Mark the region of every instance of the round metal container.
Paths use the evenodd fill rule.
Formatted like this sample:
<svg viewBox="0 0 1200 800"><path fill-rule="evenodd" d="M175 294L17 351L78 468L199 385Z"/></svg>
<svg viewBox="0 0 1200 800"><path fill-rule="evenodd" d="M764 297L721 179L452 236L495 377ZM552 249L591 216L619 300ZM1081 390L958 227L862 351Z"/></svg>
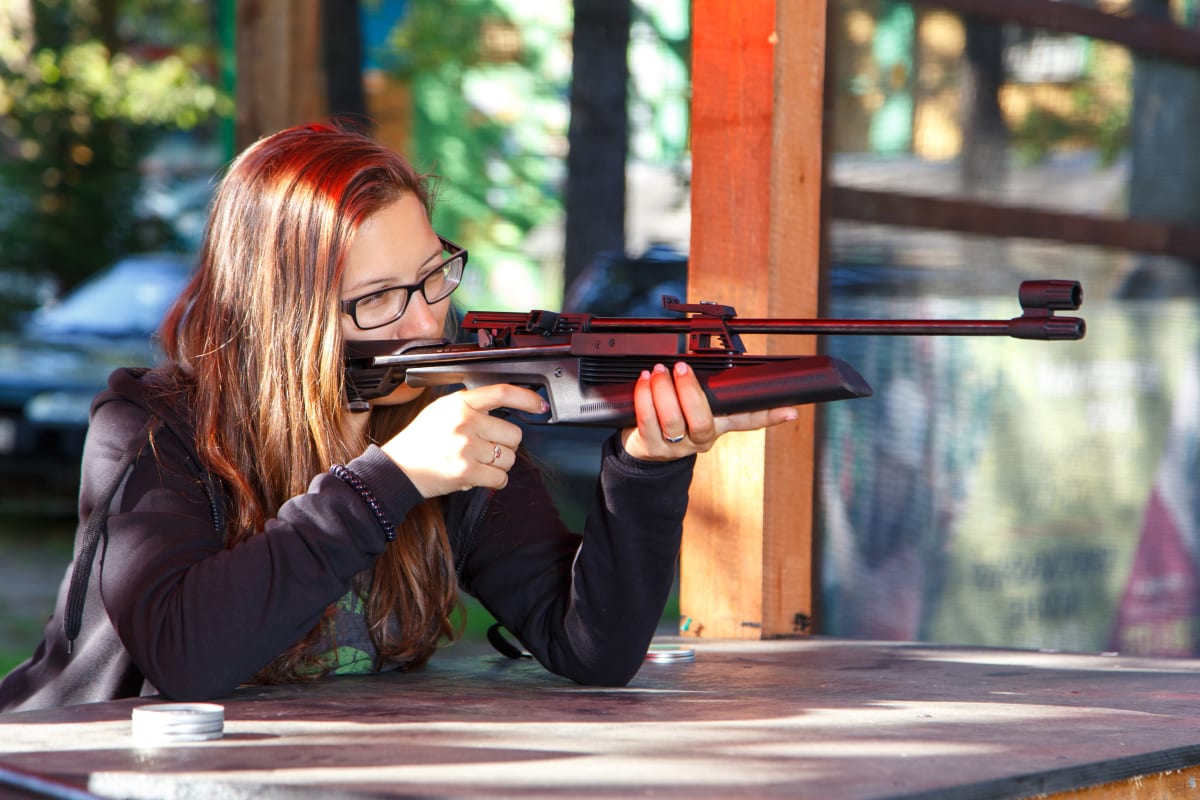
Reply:
<svg viewBox="0 0 1200 800"><path fill-rule="evenodd" d="M651 645L645 658L646 662L657 663L688 663L695 661L695 653L693 649L675 645Z"/></svg>
<svg viewBox="0 0 1200 800"><path fill-rule="evenodd" d="M132 730L135 741L139 744L166 744L176 742L191 742L218 739L223 737L224 707L218 704L204 703L170 703L141 706L132 711Z"/></svg>

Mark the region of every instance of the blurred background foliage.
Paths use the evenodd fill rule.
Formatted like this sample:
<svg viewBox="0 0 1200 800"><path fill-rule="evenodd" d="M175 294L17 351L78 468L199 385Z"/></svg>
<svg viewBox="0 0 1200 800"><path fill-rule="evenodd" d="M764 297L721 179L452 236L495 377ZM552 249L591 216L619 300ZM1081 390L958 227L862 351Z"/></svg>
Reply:
<svg viewBox="0 0 1200 800"><path fill-rule="evenodd" d="M529 3L518 0L458 0L451 15L439 0L366 3L368 16L388 5L403 6L386 40L366 54L390 80L405 86L410 98L411 120L405 149L421 167L440 177L441 190L434 223L443 234L469 245L476 268L469 272L460 293L463 306L523 310L531 306L559 308L569 284L578 274L578 265L564 263L571 210L565 207L571 146L586 146L590 158L604 158L599 151L611 144L583 138L572 144L571 96L573 83L575 16L583 6L569 2ZM604 46L621 46L617 57L629 63L628 75L614 75L616 95L624 97L629 126L614 169L649 169L660 185L675 185L686 195L689 124L690 33L688 0L632 3L623 18L612 4L594 4L586 12L605 15L598 25L625 24L629 36L600 36ZM614 198L626 207L624 228L607 237L616 249L638 253L663 240L686 251L686 229L662 223L664 208L652 217L641 213L638 175L629 173L631 197ZM573 176L587 182L591 205L578 210L594 228L610 224L600 208L615 199L596 197L608 190L588 176ZM574 85L592 101L599 87ZM596 112L614 115L621 109L602 108Z"/></svg>
<svg viewBox="0 0 1200 800"><path fill-rule="evenodd" d="M489 301L505 307L561 303L561 239L553 232L561 215L568 119L566 97L571 76L570 3L525 3L514 0L462 0L451 15L439 0L410 0L390 39L392 77L408 85L412 100L411 154L419 166L439 177L439 191L434 224L445 235L472 248L472 261L486 267L469 271L461 291L465 308Z"/></svg>
<svg viewBox="0 0 1200 800"><path fill-rule="evenodd" d="M1026 102L1023 115L1018 110L1012 114L1013 143L1019 163L1035 164L1044 160L1065 144L1094 150L1102 166L1111 165L1129 148L1131 133L1131 106L1127 92L1132 78L1133 60L1117 46L1081 37L1071 37L1069 42L1080 55L1080 79L1065 85L1059 103L1043 103ZM1035 46L1039 43L1037 36L1026 31L1010 32L1009 52L1014 51L1022 45ZM1015 105L1021 101L1014 98L1011 102Z"/></svg>
<svg viewBox="0 0 1200 800"><path fill-rule="evenodd" d="M12 0L0 14L0 166L0 270L47 279L49 290L5 296L10 305L29 306L50 290L63 293L124 253L162 249L191 251L198 242L201 222L182 230L163 202L177 203L186 187L195 216L203 210L213 178L231 154L224 138L233 115L229 33L236 4L222 0ZM464 304L498 307L558 306L564 293L563 228L572 70L573 3L506 0L455 0L452 13L438 0L361 0L364 83L388 85L363 110L371 118L387 117L387 104L401 97L407 126L400 142L383 137L441 179L436 224L443 233L471 247L474 267L461 293ZM665 181L686 189L688 122L689 1L638 2L632 4L627 95L631 123L626 146L631 159L667 171ZM635 229L628 244L639 252L661 237ZM647 218L630 214L635 228Z"/></svg>
<svg viewBox="0 0 1200 800"><path fill-rule="evenodd" d="M219 115L232 113L231 103L214 82L211 10L203 2L47 0L9 6L6 30L0 26L0 153L0 261L6 270L51 278L59 291L69 289L122 254L157 249L185 249L188 245L168 226L138 209L137 201L145 183L147 158L166 135L178 131L199 132Z"/></svg>
<svg viewBox="0 0 1200 800"><path fill-rule="evenodd" d="M232 0L7 0L0 13L0 270L50 278L63 291L127 251L194 248L199 226L181 230L151 203L164 180L192 180L195 205L202 207L210 180L229 153L222 149L218 127L233 116L232 100L222 88L222 29L232 30ZM576 3L505 0L360 0L361 25L383 27L384 34L366 42L363 78L401 87L409 121L400 147L443 180L435 225L473 250L473 269L461 296L465 304L510 307L559 304L565 290L563 226ZM840 0L833 9L838 25L831 46L839 96L829 149L836 153L914 156L936 162L950 162L963 154L962 101L964 24L941 10L920 11L898 0ZM1104 165L1129 150L1132 60L1117 48L1076 37L1053 37L1009 27L1003 35L1007 83L1000 99L1014 158L1031 165L1067 148L1095 151ZM631 171L646 163L660 170L637 190L672 183L685 213L688 182L690 1L635 0L628 42L628 153ZM1046 78L1019 74L1047 45L1070 55L1076 74ZM634 229L647 218L631 195L624 244L635 255L655 243L656 232L642 236ZM192 174L180 176L182 158L193 158ZM1180 0L1187 14L1195 15L1194 0ZM160 175L163 161L171 161L169 179ZM671 243L686 249L686 232Z"/></svg>

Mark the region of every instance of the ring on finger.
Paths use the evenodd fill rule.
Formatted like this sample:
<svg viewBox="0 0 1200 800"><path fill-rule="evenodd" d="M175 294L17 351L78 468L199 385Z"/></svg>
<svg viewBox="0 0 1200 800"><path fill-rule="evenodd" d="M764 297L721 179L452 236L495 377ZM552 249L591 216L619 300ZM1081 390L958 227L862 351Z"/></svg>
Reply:
<svg viewBox="0 0 1200 800"><path fill-rule="evenodd" d="M493 451L493 456L489 464L495 464L501 457L503 453L501 445L497 444L494 444Z"/></svg>
<svg viewBox="0 0 1200 800"><path fill-rule="evenodd" d="M667 436L665 432L662 435L664 440L669 443L675 444L683 441L687 435L686 431L683 433L676 437Z"/></svg>

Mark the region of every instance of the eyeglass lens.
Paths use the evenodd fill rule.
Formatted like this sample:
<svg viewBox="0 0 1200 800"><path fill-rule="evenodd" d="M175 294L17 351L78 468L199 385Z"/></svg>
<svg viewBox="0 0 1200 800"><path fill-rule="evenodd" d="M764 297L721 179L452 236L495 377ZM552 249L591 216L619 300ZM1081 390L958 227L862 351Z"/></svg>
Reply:
<svg viewBox="0 0 1200 800"><path fill-rule="evenodd" d="M381 327L399 318L405 311L412 291L417 286L398 286L386 289L359 299L355 303L353 316L358 327L362 329ZM462 255L450 258L427 276L419 285L426 302L432 304L445 299L459 285L464 265Z"/></svg>

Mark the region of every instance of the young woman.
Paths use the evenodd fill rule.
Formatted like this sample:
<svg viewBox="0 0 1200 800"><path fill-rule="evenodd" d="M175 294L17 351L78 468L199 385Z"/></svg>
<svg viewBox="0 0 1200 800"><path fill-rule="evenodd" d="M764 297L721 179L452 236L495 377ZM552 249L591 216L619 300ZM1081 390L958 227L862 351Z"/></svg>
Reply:
<svg viewBox="0 0 1200 800"><path fill-rule="evenodd" d="M343 354L347 340L441 337L468 253L432 230L428 184L404 159L359 133L332 122L291 128L259 141L234 161L216 193L196 275L168 315L161 333L166 362L153 370L119 369L95 401L83 461L77 551L41 646L0 683L0 711L22 710L158 693L180 700L216 698L245 683L309 680L329 674L415 668L456 633L451 621L461 590L474 595L546 668L578 682L617 685L628 682L641 664L672 584L694 458L727 431L753 429L795 418L794 408L715 418L688 368L662 365L643 375L634 389L638 426L615 433L604 449L593 506L582 537L566 530L534 468L520 453L521 429L493 410L543 411L543 398L527 388L499 385L441 395L404 386L363 413L347 409Z"/></svg>

